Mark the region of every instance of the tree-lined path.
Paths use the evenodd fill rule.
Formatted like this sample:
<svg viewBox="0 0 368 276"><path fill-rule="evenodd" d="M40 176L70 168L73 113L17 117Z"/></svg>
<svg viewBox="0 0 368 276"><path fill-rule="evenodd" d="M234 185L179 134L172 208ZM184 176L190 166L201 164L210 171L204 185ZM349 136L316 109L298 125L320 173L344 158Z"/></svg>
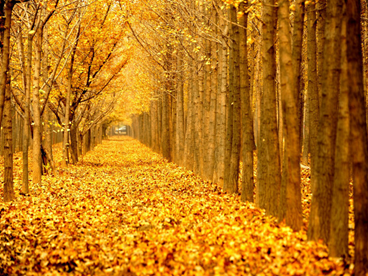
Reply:
<svg viewBox="0 0 368 276"><path fill-rule="evenodd" d="M3 158L1 191L1 246L2 269L27 273L26 265L42 274L53 267L66 273L73 271L83 274L128 273L159 273L178 274L186 268L198 274L278 274L338 274L343 272L367 276L368 266L368 0L10 0L0 0L0 154ZM113 141L123 134L136 140ZM340 261L338 268L327 257Z"/></svg>
<svg viewBox="0 0 368 276"><path fill-rule="evenodd" d="M166 161L162 157L130 137L118 140L106 140L85 156L81 162L64 169L57 168L57 176L46 175L41 185L32 185L31 196L19 195L21 185L16 185L16 200L9 204L0 203L0 275L65 275L70 272L74 275L183 275L254 275L260 273L278 275L317 275L324 274L339 275L344 272L344 264L328 259L326 246L306 241L305 231L295 233L283 224L279 225L252 204L241 202L239 198L225 193L216 185L202 180L191 172ZM61 152L56 150L57 159L61 159ZM16 170L16 176L21 172ZM347 266L346 272L351 272Z"/></svg>

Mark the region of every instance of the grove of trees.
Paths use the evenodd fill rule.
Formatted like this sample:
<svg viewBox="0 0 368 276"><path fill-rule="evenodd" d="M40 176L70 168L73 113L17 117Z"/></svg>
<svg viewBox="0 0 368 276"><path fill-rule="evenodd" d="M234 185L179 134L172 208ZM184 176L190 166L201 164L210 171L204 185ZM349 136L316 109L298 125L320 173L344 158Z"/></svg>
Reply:
<svg viewBox="0 0 368 276"><path fill-rule="evenodd" d="M130 124L129 134L173 162L218 185L231 194L240 195L243 201L252 202L296 231L304 229L303 196L310 192L301 183L301 167L310 169L311 206L307 226L309 239L326 243L332 257L349 258L349 228L354 228L354 257L356 275L368 273L368 155L367 138L368 6L366 0L319 0L315 2L303 0L176 0L107 0L23 0L0 0L1 58L0 87L0 119L4 160L4 202L14 200L13 155L15 150L23 151L23 174L22 193L29 194L29 185L41 184L43 173L51 173L57 165L76 164L80 158L105 136L110 123L123 120ZM63 157L61 164L55 164L51 145L62 141ZM349 226L349 208L354 207L354 227ZM32 164L28 164L28 157L32 151Z"/></svg>
<svg viewBox="0 0 368 276"><path fill-rule="evenodd" d="M197 1L142 1L141 9L132 11L134 19L128 23L137 45L146 56L145 68L155 84L147 103L132 116L132 135L168 159L196 173L206 180L215 182L230 193L241 194L242 200L253 202L297 231L303 228L302 194L306 192L301 184L301 166L310 168L312 199L308 225L308 239L323 240L328 246L332 257L348 257L349 213L349 184L352 180L353 189L355 248L355 267L357 275L364 275L368 270L368 188L366 103L367 87L365 83L367 38L366 21L367 3L363 1L320 1L288 0L242 1L201 0Z"/></svg>

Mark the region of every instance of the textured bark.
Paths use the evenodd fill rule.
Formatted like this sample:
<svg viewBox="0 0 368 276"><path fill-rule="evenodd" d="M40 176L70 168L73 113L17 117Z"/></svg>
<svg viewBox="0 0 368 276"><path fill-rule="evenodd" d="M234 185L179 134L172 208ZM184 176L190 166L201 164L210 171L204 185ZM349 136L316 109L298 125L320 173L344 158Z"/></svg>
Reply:
<svg viewBox="0 0 368 276"><path fill-rule="evenodd" d="M338 119L336 139L335 158L335 168L332 192L331 219L329 246L329 254L333 257L348 257L348 237L349 231L348 227L349 223L349 192L350 170L350 155L349 151L350 143L349 105L349 91L347 73L347 64L346 29L346 17L345 14L342 28L341 43L341 72L340 87Z"/></svg>
<svg viewBox="0 0 368 276"><path fill-rule="evenodd" d="M347 53L348 64L349 98L351 137L351 148L353 163L354 206L355 234L355 260L354 264L355 270L355 275L366 275L368 272L368 207L368 161L366 113L364 101L364 92L363 69L361 44L360 19L361 8L359 0L348 0L346 5L348 21L347 30L347 48L349 49Z"/></svg>
<svg viewBox="0 0 368 276"><path fill-rule="evenodd" d="M293 34L293 46L294 50L292 52L291 45L289 10L289 0L280 0L278 9L279 29L278 35L279 39L280 77L282 103L283 109L285 146L284 147L284 158L286 158L285 166L287 166L286 173L282 175L287 177L285 187L286 202L280 202L280 209L284 209L281 206L285 204L285 211L286 224L290 226L293 230L300 230L302 225L302 211L301 200L300 177L300 157L299 120L297 116L298 110L299 87L295 87L300 84L300 70L302 39L302 34ZM303 29L302 22L297 17L297 12L294 24L294 33L300 33L300 28ZM300 7L295 8L300 10Z"/></svg>
<svg viewBox="0 0 368 276"><path fill-rule="evenodd" d="M309 150L310 144L310 120L309 103L310 105L308 98L309 98L308 93L307 91L303 100L305 102L304 107L303 126L302 137L303 135L302 150L302 163L306 166L308 166L308 156L310 152L310 148Z"/></svg>
<svg viewBox="0 0 368 276"><path fill-rule="evenodd" d="M267 213L276 216L278 215L278 209L280 185L281 181L278 137L277 128L276 103L275 78L276 78L275 35L276 15L275 0L266 0L263 7L262 16L263 25L262 30L263 41L262 48L263 80L263 94L260 100L260 113L261 118L260 131L260 141L258 147L258 166L257 175L258 179L257 188L259 202L256 202L258 206L265 209Z"/></svg>
<svg viewBox="0 0 368 276"><path fill-rule="evenodd" d="M4 202L8 202L14 200L15 196L13 184L13 151L12 128L12 115L11 96L10 77L8 77L6 81L6 86L4 108L3 128L4 134L4 188L3 192L4 198Z"/></svg>
<svg viewBox="0 0 368 276"><path fill-rule="evenodd" d="M183 68L183 57L184 56L180 55L177 58L177 69L178 73L177 82L177 100L176 109L177 107L176 114L177 117L176 122L176 158L179 166L183 166L184 156L184 145L185 141L184 130L184 93L183 95L184 90L184 86L182 72Z"/></svg>
<svg viewBox="0 0 368 276"><path fill-rule="evenodd" d="M185 168L189 170L193 170L194 154L193 156L194 146L194 115L193 117L194 111L194 99L193 94L194 96L193 85L194 77L193 60L189 56L189 68L188 93L187 115L186 126L185 138L184 155L184 164Z"/></svg>
<svg viewBox="0 0 368 276"><path fill-rule="evenodd" d="M151 115L151 130L152 144L152 148L155 152L159 152L158 137L158 122L157 111L158 103L156 100L152 100L154 101L151 101L151 109L150 107Z"/></svg>
<svg viewBox="0 0 368 276"><path fill-rule="evenodd" d="M242 146L242 188L241 197L242 201L246 201L253 202L254 183L253 174L253 147L254 143L253 128L253 122L251 106L250 83L249 84L248 63L247 30L247 24L248 16L245 12L247 8L246 4L244 2L239 5L239 10L244 12L243 16L239 20L239 24L244 27L239 29L239 39L240 47L239 51L240 69L240 86L241 108L241 112Z"/></svg>
<svg viewBox="0 0 368 276"><path fill-rule="evenodd" d="M67 83L66 99L65 108L64 126L63 143L63 154L62 165L66 167L69 162L68 158L69 140L69 131L70 133L72 127L71 122L71 118L70 114L71 110L70 106L72 89L73 73L74 62L77 48L77 43L74 43L71 56L69 70L68 68ZM77 151L74 151L74 158L75 164L78 160ZM73 137L76 138L76 132ZM75 138L73 142L77 142ZM74 145L75 150L76 149L76 145Z"/></svg>
<svg viewBox="0 0 368 276"><path fill-rule="evenodd" d="M52 137L51 110L49 109L48 102L46 102L43 117L44 115L44 137L45 135L44 144L44 148L47 153L49 160L53 160L52 149ZM49 76L48 73L49 61L48 57L49 53L49 47L48 43L44 46L43 57L42 62L43 72L42 74L44 83L46 83ZM45 27L44 38L47 42L48 38L48 29L46 25ZM55 169L53 165L53 161L50 164L53 170Z"/></svg>
<svg viewBox="0 0 368 276"><path fill-rule="evenodd" d="M322 91L323 75L324 53L325 34L326 16L326 12L327 0L319 0L315 5L316 9L317 23L317 61L318 59L317 66L317 72L318 90L319 106L319 110L321 110L322 100Z"/></svg>
<svg viewBox="0 0 368 276"><path fill-rule="evenodd" d="M331 200L332 186L334 175L334 167L336 134L339 90L341 62L341 29L343 0L332 0L327 7L326 16L325 48L324 53L333 53L329 59L324 59L323 70L322 103L320 114L318 134L318 151L317 155L315 187L312 198L311 211L309 219L308 238L312 240L317 240L322 239L326 244L329 240L331 212Z"/></svg>
<svg viewBox="0 0 368 276"><path fill-rule="evenodd" d="M216 120L216 102L218 85L217 82L217 61L218 57L217 52L217 43L209 41L209 51L211 60L209 65L207 69L208 71L207 86L210 94L208 100L209 100L208 107L208 120L205 125L208 125L208 135L206 140L207 148L206 159L204 173L204 179L209 181L213 180L214 169L215 157L215 142ZM216 24L215 10L212 7L211 14L212 12L211 18L214 22Z"/></svg>
<svg viewBox="0 0 368 276"><path fill-rule="evenodd" d="M319 111L319 94L318 90L317 67L317 46L316 33L317 29L316 14L316 5L312 2L307 6L308 26L308 44L307 48L308 54L308 100L309 118L310 142L309 147L310 145L311 161L310 167L311 169L311 180L312 192L315 186L314 183L316 178L315 173L316 169L315 168L317 160L317 145L318 133Z"/></svg>
<svg viewBox="0 0 368 276"><path fill-rule="evenodd" d="M171 144L170 141L170 137L169 114L170 110L169 101L169 95L165 92L163 96L162 107L162 151L163 157L170 161L171 161L171 156L170 152L171 152L170 148Z"/></svg>
<svg viewBox="0 0 368 276"><path fill-rule="evenodd" d="M203 88L203 96L202 123L202 132L203 134L201 143L203 160L203 168L202 175L203 179L207 180L211 180L213 176L210 176L210 151L214 150L214 146L213 141L210 136L210 127L213 127L214 125L211 126L210 117L210 104L212 91L211 82L212 75L211 72L212 55L211 46L211 42L207 39L203 39L205 49L204 53L205 57L203 68L204 72ZM210 19L210 13L208 8L204 6L203 15ZM213 157L213 151L211 156Z"/></svg>
<svg viewBox="0 0 368 276"><path fill-rule="evenodd" d="M225 161L224 168L225 166L224 179L224 183L223 187L225 191L230 191L230 179L231 157L233 137L233 105L232 105L234 94L234 77L235 73L234 52L234 44L233 33L234 29L232 28L231 19L231 9L228 10L230 37L229 65L229 90L226 101L226 129L225 152Z"/></svg>
<svg viewBox="0 0 368 276"><path fill-rule="evenodd" d="M29 193L29 163L28 158L29 152L30 130L30 90L31 76L32 54L32 45L33 36L28 33L27 42L27 63L25 63L24 50L22 36L19 36L19 43L21 43L19 46L19 50L22 61L22 67L24 72L23 77L23 86L25 91L24 104L24 112L23 135L23 154L22 159L23 163L22 165L23 169L22 188L22 193L27 194Z"/></svg>
<svg viewBox="0 0 368 276"><path fill-rule="evenodd" d="M228 92L227 87L227 50L228 50L226 41L222 39L222 43L219 47L219 71L218 69L219 86L217 98L216 117L216 143L214 171L213 181L223 188L224 183L225 159L225 150L226 128L226 96ZM224 32L226 26L222 14L219 19L220 29Z"/></svg>
<svg viewBox="0 0 368 276"><path fill-rule="evenodd" d="M41 57L42 37L42 31L40 28L36 31L35 38L35 60L33 70L33 96L32 100L33 114L34 123L33 128L33 163L32 167L33 171L33 184L41 183L42 168L41 145L41 118L39 90L40 90Z"/></svg>
<svg viewBox="0 0 368 276"><path fill-rule="evenodd" d="M195 123L194 140L194 173L199 174L201 173L201 149L202 129L201 125L202 119L202 108L201 93L200 89L203 77L203 71L201 67L202 66L201 64L197 64L197 76L195 81L194 82L194 96L195 102L194 100L195 108L195 120L194 125Z"/></svg>
<svg viewBox="0 0 368 276"><path fill-rule="evenodd" d="M4 110L5 95L6 93L7 78L9 73L10 46L10 36L11 20L13 5L14 7L13 1L5 1L3 9L5 18L3 34L2 49L1 65L0 76L0 126L1 126Z"/></svg>
<svg viewBox="0 0 368 276"><path fill-rule="evenodd" d="M234 24L232 25L233 31L233 48L234 56L233 54L234 62L234 88L233 99L231 103L233 110L233 133L232 137L231 160L229 182L229 193L238 193L239 172L239 168L241 144L241 105L240 82L240 71L239 48L239 27ZM233 5L230 9L231 15L231 21L237 23L237 10Z"/></svg>

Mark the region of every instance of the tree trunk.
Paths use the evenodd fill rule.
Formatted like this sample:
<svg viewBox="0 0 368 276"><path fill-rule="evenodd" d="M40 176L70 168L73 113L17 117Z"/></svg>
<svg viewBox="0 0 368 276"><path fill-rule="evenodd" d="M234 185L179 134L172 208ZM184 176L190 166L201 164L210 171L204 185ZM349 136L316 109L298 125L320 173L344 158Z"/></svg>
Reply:
<svg viewBox="0 0 368 276"><path fill-rule="evenodd" d="M366 275L368 272L368 207L368 160L367 137L366 115L364 99L364 89L362 55L361 44L360 19L361 9L359 0L348 0L346 5L348 21L347 30L347 39L348 79L348 84L350 92L349 98L351 137L351 151L353 154L353 174L354 196L355 243L355 261L354 265L355 269L355 275Z"/></svg>
<svg viewBox="0 0 368 276"><path fill-rule="evenodd" d="M232 25L233 31L233 44L234 72L234 86L233 99L231 103L233 110L233 123L232 125L233 129L231 155L231 159L229 181L229 189L230 193L238 193L239 170L241 139L241 105L240 82L240 72L239 49L239 27L234 24ZM235 6L231 6L230 10L231 14L231 21L235 23L237 22L237 10Z"/></svg>
<svg viewBox="0 0 368 276"><path fill-rule="evenodd" d="M347 73L347 63L346 32L346 16L344 13L341 41L341 71L338 120L336 139L334 179L332 190L331 221L330 230L330 238L328 243L329 247L329 253L331 257L339 257L348 258L348 239L349 231L348 227L349 223L349 193L350 171L350 155L349 151L350 145L349 103L349 91Z"/></svg>
<svg viewBox="0 0 368 276"><path fill-rule="evenodd" d="M28 157L30 137L30 87L31 79L32 57L32 45L33 36L30 34L28 34L27 43L27 62L25 65L25 60L24 49L23 45L22 36L19 36L19 50L23 65L22 67L24 72L23 83L25 93L24 102L24 112L23 135L23 154L22 158L23 164L22 193L27 195L29 192L29 166Z"/></svg>
<svg viewBox="0 0 368 276"><path fill-rule="evenodd" d="M3 32L3 42L1 62L0 79L0 127L1 125L3 116L4 108L4 104L6 91L7 79L8 74L10 74L9 70L10 50L10 34L11 22L12 10L14 5L13 1L5 1L4 8L5 24Z"/></svg>
<svg viewBox="0 0 368 276"><path fill-rule="evenodd" d="M247 36L248 38L247 29L247 24L248 16L246 12L247 7L244 2L239 5L240 11L244 12L243 16L239 20L239 24L244 27L239 29L240 35L239 33L240 50L239 54L240 66L240 87L241 105L242 127L241 125L242 133L242 188L241 197L242 201L246 201L253 202L254 185L253 172L253 147L254 143L253 128L253 123L251 105L250 87L248 69L248 57Z"/></svg>
<svg viewBox="0 0 368 276"><path fill-rule="evenodd" d="M309 221L308 238L312 240L317 240L322 239L326 244L329 240L331 212L331 197L334 172L335 149L339 90L341 62L341 29L343 0L333 0L327 5L326 18L326 31L325 33L326 39L324 47L324 53L331 53L330 59L324 59L323 70L322 97L322 104L320 114L318 136L318 151L316 167L316 183L312 198L311 211Z"/></svg>
<svg viewBox="0 0 368 276"><path fill-rule="evenodd" d="M326 11L327 1L325 0L320 0L317 2L316 0L317 32L317 39L318 37L317 44L317 72L318 90L319 106L319 110L321 110L322 100L322 95L323 75L324 53L325 35L326 15Z"/></svg>
<svg viewBox="0 0 368 276"><path fill-rule="evenodd" d="M63 144L63 153L62 166L66 167L69 162L68 158L69 138L69 133L72 127L70 120L70 99L72 91L72 87L73 71L74 61L77 47L77 43L74 43L71 57L70 66L68 71L67 80L67 85L65 111L64 123ZM72 160L77 162L78 157L74 155L75 159L76 160Z"/></svg>
<svg viewBox="0 0 368 276"><path fill-rule="evenodd" d="M317 49L316 32L317 28L316 15L316 5L312 2L307 5L308 19L308 60L308 93L307 91L308 99L309 118L310 126L309 124L310 134L310 148L309 150L311 154L311 162L310 166L311 170L311 188L313 193L314 187L314 183L316 179L315 172L316 172L317 152L317 147L319 116L319 98L317 72Z"/></svg>
<svg viewBox="0 0 368 276"><path fill-rule="evenodd" d="M226 130L225 153L225 161L224 168L225 166L224 177L224 182L223 189L228 192L230 188L230 179L231 157L233 137L233 109L234 87L235 64L234 59L234 33L233 35L234 30L232 22L231 12L232 14L231 7L228 11L229 24L228 25L230 33L230 37L229 66L229 92L227 96L226 103Z"/></svg>
<svg viewBox="0 0 368 276"><path fill-rule="evenodd" d="M189 56L189 70L188 91L187 118L186 125L187 123L185 135L184 158L184 164L185 168L189 170L193 170L194 158L193 152L194 150L194 117L193 115L195 111L194 108L194 94L193 87L194 75L193 60Z"/></svg>
<svg viewBox="0 0 368 276"><path fill-rule="evenodd" d="M10 75L6 80L6 84L7 84L5 93L4 114L3 128L4 132L5 139L4 144L4 193L3 191L4 197L4 202L8 202L14 200L15 196L13 184L13 156L12 125L12 113L11 98Z"/></svg>
<svg viewBox="0 0 368 276"><path fill-rule="evenodd" d="M42 31L39 27L35 35L35 61L34 65L33 86L33 103L32 101L33 109L33 120L34 118L33 133L33 184L41 184L42 167L41 144L41 122L40 99L39 95L40 91L40 82L41 60L42 38Z"/></svg>
<svg viewBox="0 0 368 276"><path fill-rule="evenodd" d="M292 55L291 44L289 12L289 0L280 0L278 9L279 29L278 35L279 39L280 76L282 104L283 109L285 146L283 154L286 159L285 165L287 166L285 175L287 178L285 188L286 202L280 202L280 210L285 206L286 224L296 231L301 230L302 222L301 190L300 185L300 156L299 121L298 116L294 115L298 113L298 108L299 88L294 86L299 85L300 71L300 56L302 43L302 36L299 34L294 35L294 48L300 47L300 49L295 49ZM294 22L294 32L298 32L303 22Z"/></svg>
<svg viewBox="0 0 368 276"><path fill-rule="evenodd" d="M226 96L228 92L227 87L227 55L228 57L227 51L228 49L226 41L222 38L222 42L219 48L219 64L218 69L219 86L217 98L216 117L216 143L214 172L213 181L221 187L225 186L224 185L225 159L225 151L226 129ZM223 32L226 28L226 24L221 14L219 19L220 29Z"/></svg>
<svg viewBox="0 0 368 276"><path fill-rule="evenodd" d="M263 8L263 14L262 18L263 24L262 32L263 40L262 48L263 80L263 94L261 98L259 107L261 115L259 144L258 147L258 166L257 175L258 179L257 188L259 202L257 204L260 208L264 208L268 214L278 216L279 193L281 180L280 171L280 163L277 127L276 104L276 94L275 87L276 69L275 42L276 13L274 0L265 0Z"/></svg>
<svg viewBox="0 0 368 276"><path fill-rule="evenodd" d="M169 161L171 161L171 156L170 152L171 152L170 148L171 144L170 139L170 134L169 117L169 113L170 111L168 89L167 90L163 95L162 108L162 151L163 157L167 159ZM169 86L168 84L167 89Z"/></svg>
<svg viewBox="0 0 368 276"><path fill-rule="evenodd" d="M177 114L176 125L177 129L176 130L176 158L179 166L183 166L184 156L184 141L185 143L184 136L184 93L183 95L184 86L182 74L183 68L183 57L181 53L177 58L177 70L178 74L177 81L177 98L176 109L177 107L176 116Z"/></svg>

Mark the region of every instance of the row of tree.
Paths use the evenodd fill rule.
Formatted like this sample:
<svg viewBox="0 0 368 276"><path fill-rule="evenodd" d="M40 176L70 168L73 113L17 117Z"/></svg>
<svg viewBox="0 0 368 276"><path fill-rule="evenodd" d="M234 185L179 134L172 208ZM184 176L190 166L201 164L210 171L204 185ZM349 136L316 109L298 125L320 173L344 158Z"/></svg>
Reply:
<svg viewBox="0 0 368 276"><path fill-rule="evenodd" d="M15 197L13 183L13 145L20 144L19 139L23 139L22 143L23 159L23 178L22 193L29 194L29 166L28 161L29 145L32 144L32 162L31 167L33 184L41 183L41 176L45 171L45 165L49 164L54 170L55 164L52 152L52 144L60 141L62 134L63 148L63 159L61 163L64 167L70 162L77 163L79 155L86 152L102 139L103 134L108 126L105 119L114 107L120 95L120 86L121 70L128 62L130 55L130 48L125 44L126 17L121 6L114 1L56 0L51 1L41 0L0 0L1 69L0 76L0 122L4 135L3 141L5 170L4 175L4 202L11 201ZM16 114L21 117L22 123L12 124ZM14 131L18 132L22 125L22 136L15 136Z"/></svg>
<svg viewBox="0 0 368 276"><path fill-rule="evenodd" d="M295 230L300 230L303 225L301 175L301 155L306 166L310 155L312 200L307 237L312 240L322 239L329 246L331 256L348 257L348 244L349 180L353 180L355 235L355 270L357 275L368 273L368 167L366 93L363 70L367 59L362 50L368 47L366 40L361 40L368 35L365 22L367 3L359 0L320 0L316 2L300 0L230 1L212 0L180 1L138 1L141 8L127 10L133 19L129 21L130 33L147 60L138 66L150 76L151 96L132 115L132 135L168 159L193 171L207 180L217 183L230 193L241 193L242 200L253 202ZM257 156L256 176L254 180L254 152Z"/></svg>

